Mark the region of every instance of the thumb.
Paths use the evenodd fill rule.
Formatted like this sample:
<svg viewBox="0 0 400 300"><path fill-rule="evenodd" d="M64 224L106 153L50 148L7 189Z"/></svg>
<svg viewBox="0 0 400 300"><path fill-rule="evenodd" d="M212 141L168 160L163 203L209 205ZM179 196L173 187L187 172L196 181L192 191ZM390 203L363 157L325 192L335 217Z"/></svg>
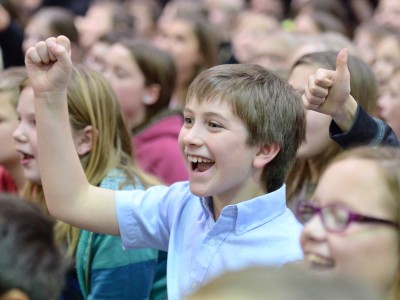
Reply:
<svg viewBox="0 0 400 300"><path fill-rule="evenodd" d="M338 54L336 62L336 72L338 72L340 74L347 73L348 71L347 62L348 54L348 50L347 48L343 48Z"/></svg>

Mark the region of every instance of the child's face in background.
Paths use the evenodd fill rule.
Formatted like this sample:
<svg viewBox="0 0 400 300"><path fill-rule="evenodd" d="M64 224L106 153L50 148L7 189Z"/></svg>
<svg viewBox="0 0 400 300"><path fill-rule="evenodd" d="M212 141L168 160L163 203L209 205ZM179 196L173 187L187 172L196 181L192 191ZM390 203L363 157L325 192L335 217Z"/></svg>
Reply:
<svg viewBox="0 0 400 300"><path fill-rule="evenodd" d="M138 126L144 121L145 115L145 106L143 101L145 90L145 78L138 65L127 48L120 44L113 44L109 50L106 59L106 70L105 75L110 82L119 100L124 117L129 129L130 130Z"/></svg>
<svg viewBox="0 0 400 300"><path fill-rule="evenodd" d="M199 42L192 25L187 21L177 19L179 20L170 20L161 26L161 33L156 42L160 48L167 51L173 56L178 72L178 77L187 77L192 75L196 67L197 66L202 64L203 58L200 48Z"/></svg>
<svg viewBox="0 0 400 300"><path fill-rule="evenodd" d="M326 149L330 143L329 130L329 126L331 121L331 117L314 111L307 110L306 139L297 151L297 157L304 158L311 158L318 155ZM304 92L304 87L307 85L309 76L315 74L317 68L307 64L298 64L292 71L289 77L289 83L302 95Z"/></svg>
<svg viewBox="0 0 400 300"><path fill-rule="evenodd" d="M233 114L229 105L226 101L215 99L205 101L201 104L195 99L191 99L186 105L184 112L184 123L179 136L179 144L183 158L188 167L191 193L200 196L210 196L226 199L230 202L247 200L251 189L255 187L253 161L260 147L251 147L246 143L248 136L248 131L241 119Z"/></svg>
<svg viewBox="0 0 400 300"><path fill-rule="evenodd" d="M39 17L34 17L29 22L24 30L24 38L22 46L23 50L23 53L26 53L26 51L37 43L43 40L45 40L53 35L54 34L50 31L48 22L44 19Z"/></svg>
<svg viewBox="0 0 400 300"><path fill-rule="evenodd" d="M19 161L19 155L15 150L13 136L12 137L13 132L18 125L18 116L14 106L11 104L10 97L9 93L5 91L0 91L0 139L1 143L0 152L0 165L6 166L14 163Z"/></svg>
<svg viewBox="0 0 400 300"><path fill-rule="evenodd" d="M268 50L275 47L269 44L268 39L273 35L271 32L279 28L279 24L276 19L267 15L263 15L255 13L247 12L241 15L239 23L235 27L232 33L232 46L234 55L237 61L241 63L253 63L259 56L269 52Z"/></svg>
<svg viewBox="0 0 400 300"><path fill-rule="evenodd" d="M382 96L378 99L379 115L382 118L390 125L395 132L398 137L400 137L400 71L397 71L391 78L388 85L387 89Z"/></svg>
<svg viewBox="0 0 400 300"><path fill-rule="evenodd" d="M354 39L353 39L356 50L359 55L368 65L372 66L372 65L375 60L375 45L376 43L371 33L366 29L362 28L355 32Z"/></svg>
<svg viewBox="0 0 400 300"><path fill-rule="evenodd" d="M394 68L399 62L400 52L400 40L393 36L388 36L383 38L376 44L375 49L375 60L372 66L374 72L378 81L379 85L379 91L381 94L384 93L391 78L393 74Z"/></svg>
<svg viewBox="0 0 400 300"><path fill-rule="evenodd" d="M80 43L84 48L88 48L103 35L111 30L113 25L112 12L111 8L107 5L94 5L89 8L84 16L78 18L76 23L80 38Z"/></svg>
<svg viewBox="0 0 400 300"><path fill-rule="evenodd" d="M33 89L30 87L25 87L21 92L18 104L17 111L20 121L13 135L15 142L15 148L21 154L20 159L24 172L26 178L30 181L36 184L41 184L39 168L38 162L36 121L35 117L34 98Z"/></svg>
<svg viewBox="0 0 400 300"><path fill-rule="evenodd" d="M37 136L33 89L29 85L21 91L17 108L17 113L19 117L19 122L13 134L13 136L15 143L15 148L20 155L20 161L23 168L26 179L38 185L41 185L41 181L38 160L38 155ZM77 149L80 138L79 131L71 130L71 132L75 146Z"/></svg>
<svg viewBox="0 0 400 300"><path fill-rule="evenodd" d="M85 56L83 61L84 65L91 69L101 73L104 73L106 67L105 60L107 56L107 53L110 47L108 43L100 41L96 41L90 48L87 52Z"/></svg>
<svg viewBox="0 0 400 300"><path fill-rule="evenodd" d="M305 260L312 269L331 273L351 275L363 280L379 288L386 288L394 279L394 275L397 271L399 262L399 241L398 230L390 226L374 223L366 223L352 222L341 232L330 232L324 227L320 216L316 213L305 225L301 237L301 242L304 253ZM313 198L316 204L321 207L333 204L340 204L355 213L391 221L396 221L394 205L390 205L392 200L388 198L387 188L382 175L375 163L370 161L352 158L337 162L330 166L319 182Z"/></svg>

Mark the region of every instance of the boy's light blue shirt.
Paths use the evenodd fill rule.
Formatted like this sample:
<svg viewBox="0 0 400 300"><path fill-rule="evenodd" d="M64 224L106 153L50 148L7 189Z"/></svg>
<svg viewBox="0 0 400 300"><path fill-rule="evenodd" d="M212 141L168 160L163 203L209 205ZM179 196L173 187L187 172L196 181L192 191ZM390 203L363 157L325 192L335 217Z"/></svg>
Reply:
<svg viewBox="0 0 400 300"><path fill-rule="evenodd" d="M303 255L300 244L300 235L302 227L293 214L286 206L285 193L285 186L271 193L234 205L230 205L224 208L219 219L215 223L208 205L208 200L192 195L189 188L189 182L178 182L169 187L160 186L151 188L144 192L140 190L130 191L116 191L116 206L119 225L122 241L124 248L150 247L168 251L167 282L169 300L181 299L212 279L227 271L235 270L254 265L280 266L286 263L301 260Z"/></svg>

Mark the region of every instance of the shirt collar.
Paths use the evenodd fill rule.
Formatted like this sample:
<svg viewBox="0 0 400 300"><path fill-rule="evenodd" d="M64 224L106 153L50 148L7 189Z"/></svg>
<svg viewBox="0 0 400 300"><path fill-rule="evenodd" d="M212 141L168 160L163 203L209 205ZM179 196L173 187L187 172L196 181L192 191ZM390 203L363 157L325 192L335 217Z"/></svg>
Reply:
<svg viewBox="0 0 400 300"><path fill-rule="evenodd" d="M285 212L286 208L286 186L284 183L280 188L270 193L236 204L224 207L221 213L224 217L234 218L235 226L235 234L240 235L274 219ZM201 198L201 204L203 212L208 218L213 218L208 201L211 201L211 197Z"/></svg>

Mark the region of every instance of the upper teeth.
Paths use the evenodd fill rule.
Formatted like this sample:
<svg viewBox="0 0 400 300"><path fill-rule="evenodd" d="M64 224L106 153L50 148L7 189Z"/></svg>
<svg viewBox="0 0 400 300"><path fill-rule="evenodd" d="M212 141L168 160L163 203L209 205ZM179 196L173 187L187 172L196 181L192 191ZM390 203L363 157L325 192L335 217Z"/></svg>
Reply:
<svg viewBox="0 0 400 300"><path fill-rule="evenodd" d="M200 162L199 163L203 162L206 163L210 163L213 161L205 158L204 158L188 155L188 160L191 162L196 163Z"/></svg>

